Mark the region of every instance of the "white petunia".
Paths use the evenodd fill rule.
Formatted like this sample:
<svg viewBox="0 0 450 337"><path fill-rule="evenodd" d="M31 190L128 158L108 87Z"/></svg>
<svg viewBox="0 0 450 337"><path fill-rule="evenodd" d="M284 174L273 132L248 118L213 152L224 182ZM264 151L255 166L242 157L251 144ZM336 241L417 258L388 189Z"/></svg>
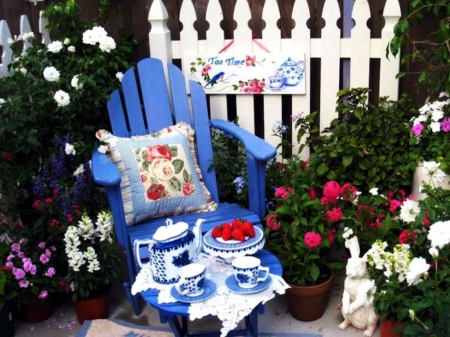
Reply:
<svg viewBox="0 0 450 337"><path fill-rule="evenodd" d="M57 105L62 107L67 105L70 104L70 98L69 94L61 90L59 90L55 93L54 98L57 103Z"/></svg>
<svg viewBox="0 0 450 337"><path fill-rule="evenodd" d="M431 241L430 246L432 247L436 247L440 249L441 249L450 243L450 220L446 221L439 221L431 225L428 234L427 238Z"/></svg>
<svg viewBox="0 0 450 337"><path fill-rule="evenodd" d="M425 277L428 275L427 271L429 270L430 266L431 265L427 264L425 259L421 257L417 258L417 257L413 259L409 265L409 269L407 273L406 274L406 279L409 286L416 285L422 281L421 277Z"/></svg>
<svg viewBox="0 0 450 337"><path fill-rule="evenodd" d="M22 67L18 70L24 75L28 74L27 73L27 69Z"/></svg>
<svg viewBox="0 0 450 337"><path fill-rule="evenodd" d="M0 107L6 102L5 99L1 98L0 99Z"/></svg>
<svg viewBox="0 0 450 337"><path fill-rule="evenodd" d="M405 200L401 206L400 213L400 218L402 221L409 222L414 222L416 217L420 212L419 203L415 201L411 200Z"/></svg>
<svg viewBox="0 0 450 337"><path fill-rule="evenodd" d="M74 53L76 50L77 49L73 46L69 46L67 49L69 52Z"/></svg>
<svg viewBox="0 0 450 337"><path fill-rule="evenodd" d="M428 162L424 161L423 166L425 173L426 174L430 177L435 184L443 182L446 176L446 175L440 168L439 170L440 163L439 163L432 161Z"/></svg>
<svg viewBox="0 0 450 337"><path fill-rule="evenodd" d="M116 76L117 80L118 79L121 83L124 75L122 72L121 72L117 72L115 76Z"/></svg>
<svg viewBox="0 0 450 337"><path fill-rule="evenodd" d="M50 82L54 82L59 80L60 78L60 73L56 68L52 66L53 67L46 67L43 72L43 75L46 80Z"/></svg>
<svg viewBox="0 0 450 337"><path fill-rule="evenodd" d="M78 75L74 75L71 81L71 86L78 90L82 88L83 88L83 84L79 83L79 78L80 74L76 74Z"/></svg>
<svg viewBox="0 0 450 337"><path fill-rule="evenodd" d="M70 40L69 38L65 38L63 42L64 45L69 45L71 41Z"/></svg>
<svg viewBox="0 0 450 337"><path fill-rule="evenodd" d="M83 164L79 164L81 165L74 171L73 176L78 176L83 173L84 173L84 166Z"/></svg>
<svg viewBox="0 0 450 337"><path fill-rule="evenodd" d="M419 109L420 114L427 114L430 110L430 106L428 103L426 104Z"/></svg>
<svg viewBox="0 0 450 337"><path fill-rule="evenodd" d="M431 124L430 122L430 127L431 131L435 133L440 131L441 130L441 126L439 122L432 122Z"/></svg>
<svg viewBox="0 0 450 337"><path fill-rule="evenodd" d="M98 147L98 151L101 153L107 153L108 149L108 146L106 145L101 145Z"/></svg>
<svg viewBox="0 0 450 337"><path fill-rule="evenodd" d="M68 155L75 155L76 153L75 147L69 143L66 143L65 146L65 153Z"/></svg>
<svg viewBox="0 0 450 337"><path fill-rule="evenodd" d="M369 193L375 196L376 195L378 195L378 188L373 188L369 190Z"/></svg>
<svg viewBox="0 0 450 337"><path fill-rule="evenodd" d="M48 51L54 53L59 53L63 47L63 45L61 41L55 41L51 43L47 46Z"/></svg>
<svg viewBox="0 0 450 337"><path fill-rule="evenodd" d="M106 36L102 36L99 41L99 48L103 51L108 53L116 48L116 44L113 38Z"/></svg>
<svg viewBox="0 0 450 337"><path fill-rule="evenodd" d="M439 109L435 110L433 110L431 115L432 119L434 122L438 122L440 120L444 117L444 113L443 110Z"/></svg>

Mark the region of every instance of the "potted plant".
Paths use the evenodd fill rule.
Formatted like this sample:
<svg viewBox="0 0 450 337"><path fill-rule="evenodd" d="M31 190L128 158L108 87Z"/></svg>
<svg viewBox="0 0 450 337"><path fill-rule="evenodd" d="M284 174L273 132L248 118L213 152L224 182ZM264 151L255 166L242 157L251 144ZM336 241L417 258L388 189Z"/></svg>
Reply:
<svg viewBox="0 0 450 337"><path fill-rule="evenodd" d="M2 336L8 337L12 337L15 335L15 331L13 321L13 316L12 314L14 302L12 301L16 298L17 294L13 287L13 281L12 268L5 266L7 256L10 254L10 247L5 241L0 241L0 328L2 332Z"/></svg>
<svg viewBox="0 0 450 337"><path fill-rule="evenodd" d="M378 239L364 257L369 265L369 276L374 279L377 289L375 296L375 309L380 315L380 320L401 323L395 332L402 336L446 336L450 334L450 328L448 324L450 303L450 297L447 291L449 286L450 274L448 266L448 260L450 256L450 237L448 229L450 216L450 192L440 187L434 188L429 185L425 185L426 198L420 201L406 200L401 207L400 217L407 227L399 236L399 243L390 245Z"/></svg>
<svg viewBox="0 0 450 337"><path fill-rule="evenodd" d="M83 213L78 225L72 225L68 227L64 237L65 245L65 250L68 261L68 268L67 283L72 294L72 299L75 303L75 308L79 323L82 324L86 319L90 320L102 318L106 318L108 314L108 300L109 290L114 280L119 274L121 261L118 249L113 239L114 235L113 230L114 226L111 211L100 211L97 215L95 223L87 213Z"/></svg>

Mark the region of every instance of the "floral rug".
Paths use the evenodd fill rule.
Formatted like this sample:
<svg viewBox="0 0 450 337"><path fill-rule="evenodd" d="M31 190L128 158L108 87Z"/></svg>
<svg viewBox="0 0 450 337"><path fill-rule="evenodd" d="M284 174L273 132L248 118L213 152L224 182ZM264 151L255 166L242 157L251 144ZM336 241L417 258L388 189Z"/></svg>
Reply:
<svg viewBox="0 0 450 337"><path fill-rule="evenodd" d="M85 321L78 334L77 337L172 337L173 333L167 328L162 328L147 326L140 326L117 319L98 319L100 320ZM259 337L322 337L322 335L316 334L301 334L279 333L260 333Z"/></svg>

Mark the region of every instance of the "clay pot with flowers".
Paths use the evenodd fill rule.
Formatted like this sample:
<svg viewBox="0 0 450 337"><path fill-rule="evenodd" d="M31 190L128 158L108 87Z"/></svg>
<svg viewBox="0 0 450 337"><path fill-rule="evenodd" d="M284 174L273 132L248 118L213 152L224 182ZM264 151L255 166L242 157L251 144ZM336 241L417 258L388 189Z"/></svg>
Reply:
<svg viewBox="0 0 450 337"><path fill-rule="evenodd" d="M338 231L337 223L333 220L333 214L326 212L325 204L321 200L318 194L320 190L311 177L306 163L293 157L284 164L284 173L286 178L284 184L276 189L274 200L275 205L266 218L267 227L265 229L266 247L280 258L283 268L283 277L290 284L291 288L287 290L287 299L290 312L293 317L299 320L306 321L316 320L322 316L326 307L328 293L334 277L333 269L343 268L343 264L338 262L329 262L328 253ZM323 191L324 198L336 198L333 189L326 186Z"/></svg>

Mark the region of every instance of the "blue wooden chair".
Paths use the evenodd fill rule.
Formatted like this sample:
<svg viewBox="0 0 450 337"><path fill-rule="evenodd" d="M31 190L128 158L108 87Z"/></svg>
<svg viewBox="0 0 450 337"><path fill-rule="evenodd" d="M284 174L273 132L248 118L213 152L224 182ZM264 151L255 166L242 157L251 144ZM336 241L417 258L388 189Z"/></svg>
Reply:
<svg viewBox="0 0 450 337"><path fill-rule="evenodd" d="M276 152L275 148L256 136L230 122L216 119L209 120L205 93L202 86L190 80L191 102L192 110L189 105L185 79L181 71L174 65L168 64L170 95L163 68L163 64L159 59L147 58L137 64L137 77L134 69L129 69L124 75L122 83L123 95L116 89L107 105L113 134L122 137L152 133L182 121L191 125L195 130L197 158L203 177L204 182L215 202L219 203L218 190L215 173L211 168L213 153L211 139L211 126L234 136L244 144L247 154L248 183L250 205L248 210L234 204L220 203L217 210L204 213L184 214L170 217L174 222L185 221L192 227L198 218L205 219L201 230L206 231L223 222L238 218L245 218L259 226L265 213L265 169L267 161L275 156ZM136 314L141 312L137 296L131 296L131 287L139 270L133 251L133 242L137 239L151 238L158 227L164 225L167 217L148 221L132 226L126 226L120 186L121 177L116 167L105 154L96 151L93 155L92 162L94 181L105 188L114 218L117 239L125 250L128 273L127 280L123 282L123 286Z"/></svg>

